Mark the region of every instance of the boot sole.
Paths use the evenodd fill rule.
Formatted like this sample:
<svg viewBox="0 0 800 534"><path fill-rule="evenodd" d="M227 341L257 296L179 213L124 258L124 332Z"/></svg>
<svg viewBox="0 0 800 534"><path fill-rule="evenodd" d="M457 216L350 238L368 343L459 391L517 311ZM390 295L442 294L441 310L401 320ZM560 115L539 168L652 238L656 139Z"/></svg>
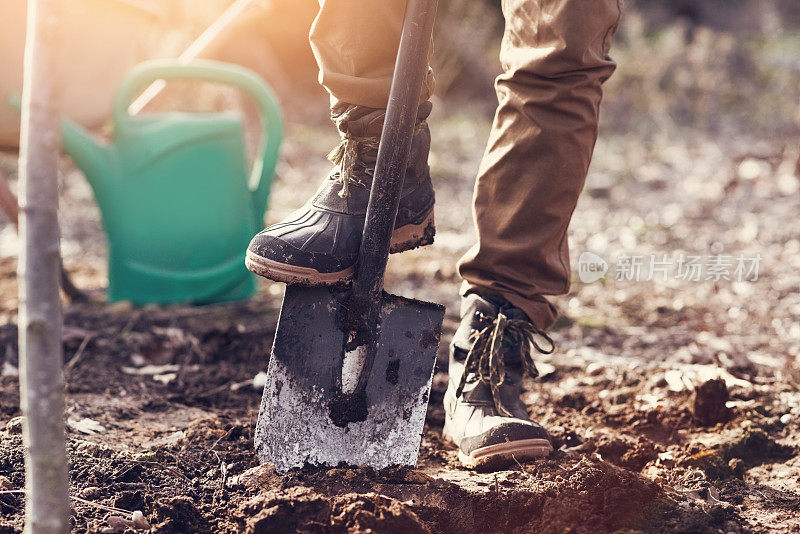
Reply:
<svg viewBox="0 0 800 534"><path fill-rule="evenodd" d="M547 439L527 439L482 447L473 451L468 455L459 449L458 454L459 461L466 467L480 471L491 471L501 469L515 463L520 463L524 461L548 456L553 450L552 446Z"/></svg>
<svg viewBox="0 0 800 534"><path fill-rule="evenodd" d="M490 471L499 470L515 463L522 463L523 461L546 457L553 451L552 445L547 439L539 438L530 438L486 446L474 450L469 454L464 453L459 447L458 452L458 459L465 467L479 471ZM443 429L443 437L458 446L450 434L447 423Z"/></svg>
<svg viewBox="0 0 800 534"><path fill-rule="evenodd" d="M290 265L261 257L247 250L245 264L248 270L258 275L277 282L309 286L326 286L346 283L352 280L355 270L355 266L334 273L322 273L312 268ZM394 230L390 243L390 253L399 253L434 243L435 227L433 210L432 210L421 224L409 224Z"/></svg>

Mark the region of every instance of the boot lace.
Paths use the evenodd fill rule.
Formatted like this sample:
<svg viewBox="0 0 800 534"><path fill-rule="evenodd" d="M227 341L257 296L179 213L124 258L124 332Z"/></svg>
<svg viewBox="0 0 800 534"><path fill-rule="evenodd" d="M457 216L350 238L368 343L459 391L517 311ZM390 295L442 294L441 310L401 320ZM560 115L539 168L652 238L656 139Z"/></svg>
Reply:
<svg viewBox="0 0 800 534"><path fill-rule="evenodd" d="M542 354L551 354L555 348L552 338L530 321L518 319L510 319L501 311L490 323L479 331L473 332L470 338L472 344L465 360L465 368L456 392L456 396L461 396L469 374L473 377L471 381L478 380L489 385L496 410L501 416L512 417L511 413L503 404L500 393L500 386L506 381L506 369L502 349L504 341L512 345L516 344L519 348L519 355L525 372L534 379L539 374L531 353L531 347ZM482 314L485 319L490 319Z"/></svg>
<svg viewBox="0 0 800 534"><path fill-rule="evenodd" d="M338 194L342 198L348 198L350 195L350 183L367 188L367 184L355 177L354 172L357 163L363 150L378 150L380 138L376 137L356 137L347 133L343 134L340 142L327 156L330 161L339 167L339 175L338 180L342 181L342 187Z"/></svg>
<svg viewBox="0 0 800 534"><path fill-rule="evenodd" d="M380 137L368 136L353 136L347 132L341 134L340 143L327 155L327 159L339 167L339 177L336 179L342 181L342 187L338 194L342 198L348 198L350 194L350 188L351 184L363 187L369 187L369 184L355 177L355 169L361 156L366 151L379 149ZM424 128L426 120L416 122L413 135L419 134ZM368 169L366 173L370 174L375 171Z"/></svg>

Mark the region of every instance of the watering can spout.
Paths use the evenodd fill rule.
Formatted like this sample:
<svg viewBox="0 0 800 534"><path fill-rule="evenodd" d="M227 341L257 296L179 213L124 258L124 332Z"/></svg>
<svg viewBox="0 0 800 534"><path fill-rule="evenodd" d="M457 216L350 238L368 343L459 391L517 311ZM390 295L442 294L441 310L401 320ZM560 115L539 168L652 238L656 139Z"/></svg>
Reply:
<svg viewBox="0 0 800 534"><path fill-rule="evenodd" d="M109 154L107 149L96 142L89 132L76 123L65 118L62 122L62 143L64 151L71 157L84 174L92 186L96 187L112 176Z"/></svg>

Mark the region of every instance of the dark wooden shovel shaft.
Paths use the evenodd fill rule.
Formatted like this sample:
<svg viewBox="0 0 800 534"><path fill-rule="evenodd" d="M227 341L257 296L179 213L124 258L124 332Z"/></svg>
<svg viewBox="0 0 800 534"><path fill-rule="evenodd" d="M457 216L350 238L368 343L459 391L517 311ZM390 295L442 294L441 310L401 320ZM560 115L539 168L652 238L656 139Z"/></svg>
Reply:
<svg viewBox="0 0 800 534"><path fill-rule="evenodd" d="M353 302L363 303L365 323L375 329L377 325L384 275L405 172L407 166L422 85L428 68L427 59L438 0L409 0L397 57L386 114L367 211L357 270L353 288Z"/></svg>

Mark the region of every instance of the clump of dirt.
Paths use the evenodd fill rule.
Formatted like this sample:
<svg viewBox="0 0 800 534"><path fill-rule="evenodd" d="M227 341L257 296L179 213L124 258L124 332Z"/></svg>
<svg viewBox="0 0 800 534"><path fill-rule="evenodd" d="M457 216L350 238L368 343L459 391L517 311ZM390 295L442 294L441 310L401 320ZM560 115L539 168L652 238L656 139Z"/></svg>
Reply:
<svg viewBox="0 0 800 534"><path fill-rule="evenodd" d="M745 433L739 439L726 443L720 447L720 454L725 459L740 459L749 467L771 461L785 461L798 454L796 448L778 443L775 439L762 430L756 429Z"/></svg>
<svg viewBox="0 0 800 534"><path fill-rule="evenodd" d="M336 392L328 403L329 416L334 425L345 429L349 423L353 423L365 421L368 415L368 403L366 393L363 389L353 393Z"/></svg>
<svg viewBox="0 0 800 534"><path fill-rule="evenodd" d="M359 494L351 493L340 496L328 497L315 492L309 488L297 487L283 492L268 492L260 494L241 505L234 515L243 532L250 534L258 534L276 532L311 531L337 533L352 532L392 532L423 533L428 531L414 512L408 507L395 499L374 493Z"/></svg>
<svg viewBox="0 0 800 534"><path fill-rule="evenodd" d="M332 515L332 523L335 531L339 529L345 532L389 532L394 531L410 533L426 532L425 528L414 512L407 506L394 499L372 493L362 495L351 493L335 499Z"/></svg>
<svg viewBox="0 0 800 534"><path fill-rule="evenodd" d="M193 499L188 496L183 495L159 500L155 504L155 520L153 527L155 532L164 534L173 533L177 534L191 532L201 532L203 522L200 512L196 506Z"/></svg>
<svg viewBox="0 0 800 534"><path fill-rule="evenodd" d="M590 404L589 403L583 393L579 392L570 392L562 395L556 401L557 405L580 411Z"/></svg>
<svg viewBox="0 0 800 534"><path fill-rule="evenodd" d="M234 518L240 526L240 530L250 534L284 531L287 532L303 530L308 531L313 525L320 529L324 526L330 526L330 519L331 509L330 502L323 496L316 494L305 488L294 488L282 494L272 493L257 496L240 506L234 513Z"/></svg>
<svg viewBox="0 0 800 534"><path fill-rule="evenodd" d="M711 426L729 421L732 416L732 410L725 405L729 399L729 393L724 379L711 379L698 386L693 393L691 400L691 410L695 421L702 426Z"/></svg>
<svg viewBox="0 0 800 534"><path fill-rule="evenodd" d="M643 436L636 439L620 436L603 435L594 440L594 448L603 459L623 468L636 472L640 471L650 462L658 458L659 448L653 442Z"/></svg>

